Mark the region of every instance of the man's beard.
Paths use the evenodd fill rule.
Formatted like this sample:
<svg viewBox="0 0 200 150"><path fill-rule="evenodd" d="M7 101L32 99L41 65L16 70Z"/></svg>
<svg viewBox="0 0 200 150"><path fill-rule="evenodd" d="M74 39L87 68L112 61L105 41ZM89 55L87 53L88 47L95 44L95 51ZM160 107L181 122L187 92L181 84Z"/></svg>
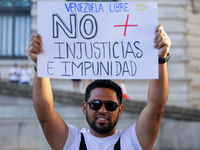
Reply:
<svg viewBox="0 0 200 150"><path fill-rule="evenodd" d="M100 134L105 134L110 132L116 125L118 121L118 119L119 113L113 122L112 123L110 118L107 126L105 126L105 123L98 123L100 124L98 125L102 127L99 127L95 125L96 118L95 120L95 117L93 121L92 121L89 119L87 109L86 112L86 119L90 127L96 132ZM106 116L103 114L99 114L97 115Z"/></svg>

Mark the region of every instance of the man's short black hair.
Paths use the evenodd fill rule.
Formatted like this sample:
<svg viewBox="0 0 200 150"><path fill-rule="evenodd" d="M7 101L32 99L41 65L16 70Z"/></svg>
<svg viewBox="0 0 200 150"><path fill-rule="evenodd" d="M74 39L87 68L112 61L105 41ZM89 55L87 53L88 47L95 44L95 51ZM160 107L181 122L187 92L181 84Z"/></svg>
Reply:
<svg viewBox="0 0 200 150"><path fill-rule="evenodd" d="M90 97L90 94L93 89L98 88L107 88L111 89L115 91L117 96L117 99L119 102L120 105L122 102L122 91L120 86L111 80L97 80L93 81L92 83L90 83L86 89L85 98L86 103Z"/></svg>

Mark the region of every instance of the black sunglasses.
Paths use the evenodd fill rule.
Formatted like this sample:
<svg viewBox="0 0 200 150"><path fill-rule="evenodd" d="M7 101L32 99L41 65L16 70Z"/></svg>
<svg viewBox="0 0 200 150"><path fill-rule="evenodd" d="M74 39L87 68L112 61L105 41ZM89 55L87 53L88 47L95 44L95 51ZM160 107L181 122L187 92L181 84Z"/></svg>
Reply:
<svg viewBox="0 0 200 150"><path fill-rule="evenodd" d="M105 107L107 111L115 111L119 105L115 102L111 101L104 101L96 100L92 100L92 101L85 103L88 104L89 104L89 108L92 110L99 110L101 108L103 103L105 104Z"/></svg>

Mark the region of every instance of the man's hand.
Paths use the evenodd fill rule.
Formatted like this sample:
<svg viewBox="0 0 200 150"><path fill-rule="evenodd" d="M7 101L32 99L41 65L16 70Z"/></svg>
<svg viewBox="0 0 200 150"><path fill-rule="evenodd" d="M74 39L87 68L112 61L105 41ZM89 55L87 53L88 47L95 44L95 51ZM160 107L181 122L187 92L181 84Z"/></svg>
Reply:
<svg viewBox="0 0 200 150"><path fill-rule="evenodd" d="M158 25L155 31L155 36L154 40L153 40L155 44L154 47L158 49L158 52L159 58L164 58L166 57L168 52L169 52L169 49L171 45L171 41L170 39L164 30L162 25Z"/></svg>
<svg viewBox="0 0 200 150"><path fill-rule="evenodd" d="M41 36L37 33L34 32L31 37L30 40L29 45L27 49L27 53L29 56L33 61L33 63L34 61L36 65L37 63L37 56L39 53L40 55L42 51L43 53L42 44L42 40Z"/></svg>

